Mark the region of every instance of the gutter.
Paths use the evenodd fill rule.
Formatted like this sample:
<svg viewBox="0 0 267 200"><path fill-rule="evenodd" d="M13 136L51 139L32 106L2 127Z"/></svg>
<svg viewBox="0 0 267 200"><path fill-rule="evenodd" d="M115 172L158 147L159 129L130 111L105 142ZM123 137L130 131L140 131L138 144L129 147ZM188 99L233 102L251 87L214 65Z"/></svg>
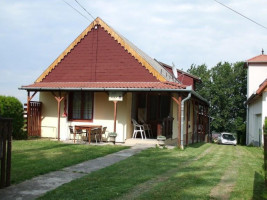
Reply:
<svg viewBox="0 0 267 200"><path fill-rule="evenodd" d="M193 90L192 91L192 87L188 87L185 89L163 89L145 88L54 88L44 87L40 88L34 87L22 87L17 89L20 89L18 90L37 91L94 91L98 92L103 91L113 91L132 92L188 92L190 93L207 104L209 106L210 106L209 102Z"/></svg>
<svg viewBox="0 0 267 200"><path fill-rule="evenodd" d="M190 99L191 97L191 91L186 98L182 100L181 105L181 143L180 145L181 149L184 149L183 140L183 131L184 127L183 129L184 123L184 103Z"/></svg>

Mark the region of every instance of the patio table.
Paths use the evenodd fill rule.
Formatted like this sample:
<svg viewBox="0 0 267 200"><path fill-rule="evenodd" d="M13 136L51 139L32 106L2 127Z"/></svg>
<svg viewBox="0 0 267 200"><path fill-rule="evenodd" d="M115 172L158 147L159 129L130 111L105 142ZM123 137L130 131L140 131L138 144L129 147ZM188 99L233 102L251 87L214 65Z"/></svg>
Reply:
<svg viewBox="0 0 267 200"><path fill-rule="evenodd" d="M88 142L90 145L91 139L91 130L94 128L100 128L102 133L102 125L75 125L75 134L74 139L76 135L76 132L78 129L87 130L88 136ZM102 138L102 134L100 134L100 142ZM75 144L75 141L74 142Z"/></svg>

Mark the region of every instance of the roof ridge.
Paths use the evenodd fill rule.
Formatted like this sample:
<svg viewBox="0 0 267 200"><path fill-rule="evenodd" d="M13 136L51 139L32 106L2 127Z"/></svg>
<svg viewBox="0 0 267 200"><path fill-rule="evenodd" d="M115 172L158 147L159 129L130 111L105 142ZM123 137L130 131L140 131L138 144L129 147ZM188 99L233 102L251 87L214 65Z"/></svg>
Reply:
<svg viewBox="0 0 267 200"><path fill-rule="evenodd" d="M147 69L152 75L156 77L157 80L161 81L165 81L171 78L170 76L168 79L167 72L165 77L162 70L168 71L165 68L159 65L160 69L161 70L157 69L152 65L154 64L155 66L155 63L150 63L153 59L141 50L128 40L126 38L119 34L112 28L104 22L101 18L97 17L76 39L62 52L46 70L39 76L35 82L40 82L58 65L62 60L79 42L97 25L99 25L106 30L111 37L116 41L130 54L141 63L141 65ZM141 54L138 52L140 52L144 55L139 55Z"/></svg>

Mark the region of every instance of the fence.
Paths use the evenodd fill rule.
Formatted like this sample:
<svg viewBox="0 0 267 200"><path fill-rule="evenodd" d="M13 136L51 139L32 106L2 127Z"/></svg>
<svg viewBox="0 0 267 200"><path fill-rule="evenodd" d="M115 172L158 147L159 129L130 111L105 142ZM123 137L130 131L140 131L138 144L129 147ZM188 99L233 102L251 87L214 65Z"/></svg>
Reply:
<svg viewBox="0 0 267 200"><path fill-rule="evenodd" d="M12 125L12 119L10 119L0 118L0 161L1 165L0 188L10 186L11 168L11 153Z"/></svg>
<svg viewBox="0 0 267 200"><path fill-rule="evenodd" d="M24 111L25 111L24 115L26 126L25 128L28 132L28 136L36 136L40 137L41 135L41 111L42 103L40 102L30 101L29 103L29 107L27 108L28 105L26 104L24 104Z"/></svg>

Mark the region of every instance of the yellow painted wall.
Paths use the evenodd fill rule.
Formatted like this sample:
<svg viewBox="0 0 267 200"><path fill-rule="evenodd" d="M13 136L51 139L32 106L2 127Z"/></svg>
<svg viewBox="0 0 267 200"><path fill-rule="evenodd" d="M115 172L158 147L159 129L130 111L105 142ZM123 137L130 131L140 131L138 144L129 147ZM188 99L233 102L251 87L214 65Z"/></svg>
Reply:
<svg viewBox="0 0 267 200"><path fill-rule="evenodd" d="M40 92L40 96L39 98L42 103L42 116L41 135L42 137L46 137L57 138L58 131L58 127L57 108L57 102L51 92ZM66 125L66 121L67 121L66 117L61 117L60 122L61 130L65 132ZM63 114L64 104L64 99L61 104L61 115ZM61 139L65 139L65 134L61 134ZM66 95L62 92L62 96Z"/></svg>
<svg viewBox="0 0 267 200"><path fill-rule="evenodd" d="M190 104L190 120L188 123L188 134L189 132L188 138L188 142L189 144L192 143L192 139L193 125L193 106L192 101L190 98L184 105L184 113L183 130L183 136L184 146L186 143L186 129L187 111L187 105ZM174 119L173 124L173 135L172 139L177 139L178 135L178 106L176 102L172 100L172 114ZM177 98L178 98L178 96L177 94L173 94L174 97Z"/></svg>
<svg viewBox="0 0 267 200"><path fill-rule="evenodd" d="M103 127L107 126L106 136L109 132L113 132L114 126L114 103L108 100L108 93L104 92L95 92L94 97L94 118L92 122L78 122L68 121L67 117L62 117L63 112L64 108L64 100L62 101L61 106L61 118L60 120L61 124L60 139L63 140L72 139L73 135L70 134L69 129L69 125L74 126L80 124L87 124L102 125ZM57 125L58 121L57 116L57 102L53 96L50 92L40 92L40 100L43 104L42 111L42 127L41 137L48 137L57 138ZM123 142L132 135L131 115L132 93L126 93L123 98L123 101L117 103L117 110L116 131L118 135L116 139L117 142Z"/></svg>

